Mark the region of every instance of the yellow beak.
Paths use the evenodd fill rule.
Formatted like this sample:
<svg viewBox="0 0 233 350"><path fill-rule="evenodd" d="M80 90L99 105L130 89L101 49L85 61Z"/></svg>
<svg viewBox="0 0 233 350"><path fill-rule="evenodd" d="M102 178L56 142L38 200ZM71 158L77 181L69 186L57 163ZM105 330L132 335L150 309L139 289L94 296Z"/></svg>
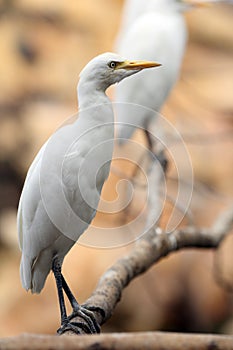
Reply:
<svg viewBox="0 0 233 350"><path fill-rule="evenodd" d="M123 62L118 64L116 68L116 69L137 70L151 68L161 66L161 64L156 62L150 61L125 61Z"/></svg>

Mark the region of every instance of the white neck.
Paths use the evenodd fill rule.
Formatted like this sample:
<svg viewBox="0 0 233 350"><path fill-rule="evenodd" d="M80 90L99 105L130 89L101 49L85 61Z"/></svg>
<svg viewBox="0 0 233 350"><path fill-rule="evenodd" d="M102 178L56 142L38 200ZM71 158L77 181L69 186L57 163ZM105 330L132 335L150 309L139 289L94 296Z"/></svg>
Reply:
<svg viewBox="0 0 233 350"><path fill-rule="evenodd" d="M98 89L94 80L82 80L82 78L81 77L77 88L77 92L79 107L79 109L89 108L95 105L110 103L110 101L105 92L107 86L98 86Z"/></svg>
<svg viewBox="0 0 233 350"><path fill-rule="evenodd" d="M89 123L93 126L94 125L102 125L102 130L104 127L104 125L107 125L107 129L109 128L112 130L107 133L113 137L114 131L114 115L111 101L110 100L105 93L105 89L97 89L95 82L88 80L90 81L80 79L77 90L79 107L79 118L83 120L84 122Z"/></svg>

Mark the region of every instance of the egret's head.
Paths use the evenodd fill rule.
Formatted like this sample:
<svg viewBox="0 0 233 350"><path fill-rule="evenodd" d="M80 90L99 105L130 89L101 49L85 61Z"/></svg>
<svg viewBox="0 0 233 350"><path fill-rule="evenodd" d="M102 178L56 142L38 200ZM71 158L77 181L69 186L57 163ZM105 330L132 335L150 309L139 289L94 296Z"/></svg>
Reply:
<svg viewBox="0 0 233 350"><path fill-rule="evenodd" d="M116 54L112 53L105 53L96 57L89 62L80 73L80 82L90 82L95 83L96 88L100 90L104 90L111 85L119 82L125 78L147 68L151 68L160 66L161 64L155 62L143 61L128 61Z"/></svg>

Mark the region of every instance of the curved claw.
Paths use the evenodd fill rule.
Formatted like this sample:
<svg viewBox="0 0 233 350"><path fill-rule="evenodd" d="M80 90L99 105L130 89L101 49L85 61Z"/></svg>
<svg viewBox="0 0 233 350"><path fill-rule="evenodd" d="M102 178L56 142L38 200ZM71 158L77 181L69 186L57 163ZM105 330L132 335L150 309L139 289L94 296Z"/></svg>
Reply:
<svg viewBox="0 0 233 350"><path fill-rule="evenodd" d="M97 334L95 333L100 333L100 327L94 316L93 312L85 308L86 307L79 306L79 308L74 310L73 310L72 314L68 317L68 320L72 320L73 318L78 317L82 318L86 323L80 323L81 327L83 328L84 324L86 327L86 331L88 328L88 332L87 330L86 333ZM75 322L73 322L73 324L78 324Z"/></svg>

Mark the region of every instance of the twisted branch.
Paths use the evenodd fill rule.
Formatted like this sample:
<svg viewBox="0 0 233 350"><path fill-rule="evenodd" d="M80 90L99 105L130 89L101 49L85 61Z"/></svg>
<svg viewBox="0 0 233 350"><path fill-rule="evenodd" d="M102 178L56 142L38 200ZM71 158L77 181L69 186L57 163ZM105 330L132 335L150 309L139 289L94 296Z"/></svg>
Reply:
<svg viewBox="0 0 233 350"><path fill-rule="evenodd" d="M217 248L225 237L230 231L233 226L233 206L219 215L211 228L202 228L190 227L172 232L168 234L160 229L152 229L141 239L137 243L129 255L118 260L112 267L107 270L101 278L95 290L85 303L84 306L93 311L96 321L101 325L105 323L111 316L117 304L120 300L124 289L134 278L146 271L155 263L172 252L185 248ZM73 321L80 322L80 318L74 318ZM69 330L66 334L73 334Z"/></svg>

